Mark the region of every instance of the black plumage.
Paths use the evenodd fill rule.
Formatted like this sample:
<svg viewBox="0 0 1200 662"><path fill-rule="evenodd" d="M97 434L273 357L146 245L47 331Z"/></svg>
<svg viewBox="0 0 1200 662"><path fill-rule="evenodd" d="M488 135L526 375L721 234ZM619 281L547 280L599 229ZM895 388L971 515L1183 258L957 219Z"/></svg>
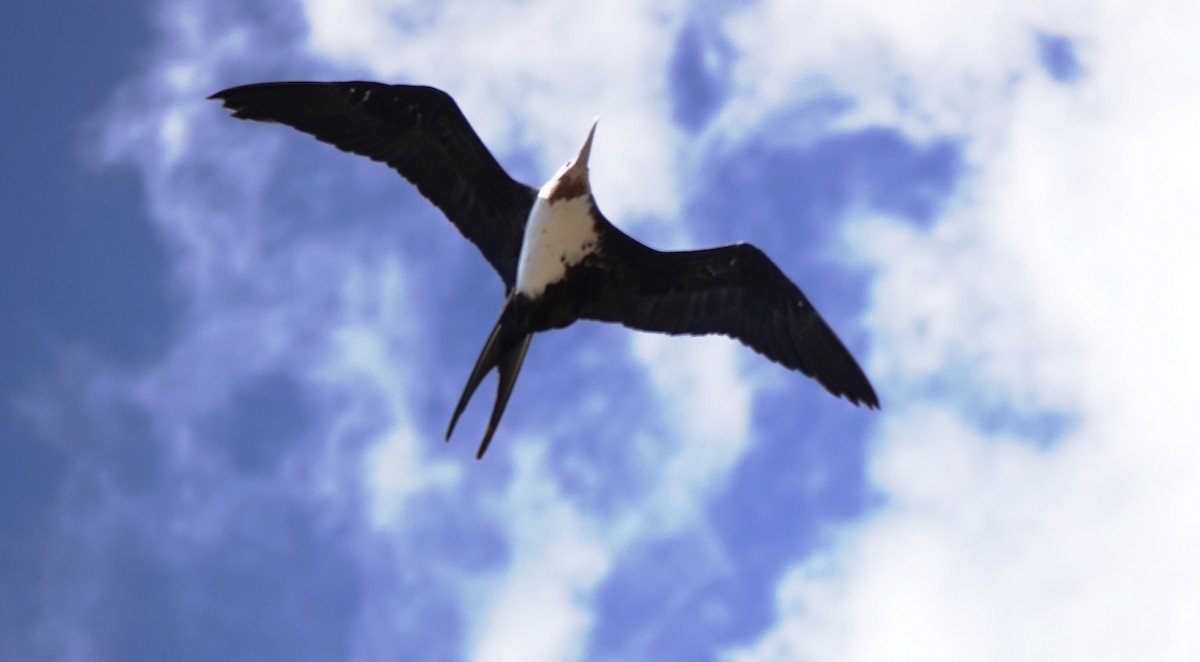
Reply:
<svg viewBox="0 0 1200 662"><path fill-rule="evenodd" d="M660 252L642 244L612 225L591 201L590 207L599 240L595 250L570 267L565 277L534 298L515 290L526 224L540 190L512 179L486 148L449 95L433 87L357 82L331 83L297 82L265 83L231 88L214 94L238 118L286 124L342 149L389 165L416 186L477 247L502 278L509 296L505 308L476 365L450 423L450 431L483 376L494 367L500 369L499 396L478 454L481 458L499 421L533 333L588 319L619 323L634 329L676 335L721 334L735 338L778 364L811 376L832 394L872 408L880 406L875 391L853 357L800 290L760 249L745 243L694 251ZM591 134L582 153L584 180L571 182L590 198L585 169Z"/></svg>
<svg viewBox="0 0 1200 662"><path fill-rule="evenodd" d="M483 144L451 96L436 88L357 81L340 83L286 82L253 84L227 89L209 97L221 101L237 118L285 124L341 149L388 165L417 187L479 250L500 275L507 288L513 287L526 219L539 189L512 180Z"/></svg>

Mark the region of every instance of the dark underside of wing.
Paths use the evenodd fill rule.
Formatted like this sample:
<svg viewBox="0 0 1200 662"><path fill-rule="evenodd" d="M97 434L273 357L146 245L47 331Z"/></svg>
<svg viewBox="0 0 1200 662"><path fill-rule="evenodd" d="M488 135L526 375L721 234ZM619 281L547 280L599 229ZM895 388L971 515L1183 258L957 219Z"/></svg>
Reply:
<svg viewBox="0 0 1200 662"><path fill-rule="evenodd" d="M672 334L723 334L737 339L769 359L814 378L832 394L877 409L880 403L870 382L848 350L795 284L759 249L746 243L698 251L658 252L621 235L618 241L629 242L620 253L632 257L626 273L614 273L620 284L614 292L581 311L586 318L620 323L634 329Z"/></svg>
<svg viewBox="0 0 1200 662"><path fill-rule="evenodd" d="M524 226L538 190L513 180L488 151L451 97L437 88L364 82L317 83L313 82L277 82L234 87L214 94L238 118L286 124L344 150L385 163L405 177L452 221L466 238L475 244L510 289L514 282Z"/></svg>

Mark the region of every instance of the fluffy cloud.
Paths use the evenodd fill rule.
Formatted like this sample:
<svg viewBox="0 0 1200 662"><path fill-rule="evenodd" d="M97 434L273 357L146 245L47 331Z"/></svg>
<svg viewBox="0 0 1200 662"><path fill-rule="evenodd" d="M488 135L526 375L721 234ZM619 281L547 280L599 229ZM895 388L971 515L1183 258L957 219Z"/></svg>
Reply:
<svg viewBox="0 0 1200 662"><path fill-rule="evenodd" d="M1197 245L1195 223L1200 196L1186 177L1198 140L1189 126L1199 110L1200 74L1189 64L1183 3L1151 3L1134 8L1119 4L1093 7L1086 17L1060 12L1056 26L1081 45L1083 77L1065 87L1031 67L975 61L971 68L994 72L1012 66L1017 78L1004 91L999 124L971 134L974 174L955 210L926 232L871 218L857 225L850 236L881 268L871 317L881 351L876 360L907 392L883 429L869 466L885 504L872 516L832 537L827 548L790 571L777 591L779 622L759 642L730 654L729 659L1193 659L1200 651L1200 639L1187 624L1200 617L1200 576L1191 560L1200 550L1200 521L1187 512L1200 496L1194 478L1200 459L1194 440L1198 358L1192 349L1197 320L1182 303L1180 286L1200 276L1187 254ZM1011 422L1047 408L1070 418L1061 437L1042 448L1039 432ZM923 23L919 34L935 45L943 35ZM902 30L895 43L913 42ZM1019 9L1006 20L1025 21Z"/></svg>
<svg viewBox="0 0 1200 662"><path fill-rule="evenodd" d="M85 658L125 652L93 617L147 567L164 577L140 601L208 633L235 632L222 606L247 603L280 620L255 624L244 650L376 659L416 648L430 657L576 659L613 650L633 659L749 641L725 652L733 659L956 659L1089 657L1191 659L1199 645L1185 625L1199 620L1194 472L1195 323L1179 290L1198 279L1192 264L1200 196L1189 180L1200 108L1184 3L811 3L767 2L726 10L642 4L330 2L227 4L176 0L158 12L163 39L146 72L117 93L105 123L104 154L139 171L156 228L170 249L180 318L168 350L145 365L122 367L87 361L25 404L49 436L123 449L144 436L155 452L134 488L99 457L84 452L60 513L58 574L47 580L35 650ZM698 245L696 237L762 230L789 274L807 258L868 269L869 369L885 400L866 468L879 506L840 528L843 513L820 513L777 486L798 472L827 487L833 471L782 464L829 437L854 450L843 402L807 407L808 392L756 367L760 359L722 339L666 339L586 325L537 338L497 447L483 464L469 459L469 443L434 443L500 298L492 274L425 202L384 169L275 127L235 123L203 97L224 85L261 79L334 77L431 82L452 91L487 143L518 177L535 183L575 150L592 116L601 115L592 173L606 214L660 247ZM763 183L772 154L802 152L823 138L878 127L918 147L947 139L962 147L966 166L954 195L924 225L877 209L835 171L829 184L848 192L824 206L823 227L851 218L842 235L797 246L819 231L795 227L791 177L823 174L822 167ZM1079 76L1064 84L1039 62L1038 34L1063 35L1079 58ZM857 314L833 269L802 285ZM707 210L712 172L732 174L728 208ZM719 503L752 504L771 513L762 532L756 510L722 520ZM753 622L762 593L776 581L773 623ZM772 477L740 474L754 452ZM680 93L672 71L702 79ZM669 638L679 621L700 629ZM120 574L130 553L145 562ZM740 588L714 599L723 580ZM613 614L633 603L646 613Z"/></svg>

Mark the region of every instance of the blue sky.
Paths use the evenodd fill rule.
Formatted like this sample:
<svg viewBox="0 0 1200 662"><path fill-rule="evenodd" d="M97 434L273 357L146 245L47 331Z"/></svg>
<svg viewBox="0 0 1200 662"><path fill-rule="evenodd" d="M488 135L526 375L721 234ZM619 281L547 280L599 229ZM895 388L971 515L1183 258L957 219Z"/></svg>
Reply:
<svg viewBox="0 0 1200 662"><path fill-rule="evenodd" d="M7 660L580 660L637 659L808 660L1195 659L1200 656L1200 545L1196 322L1190 310L1200 193L1194 184L1200 82L1189 27L1200 18L1190 2L801 3L521 3L165 0L110 8L17 6L4 9L5 103L0 344L0 658ZM495 273L439 213L391 171L281 127L235 121L205 96L230 85L269 79L356 79L433 84L451 92L502 163L518 178L537 185L573 152L597 114L592 180L604 213L631 234L662 249L754 241L802 287L867 368L885 406L879 413L852 407L726 338L667 338L591 323L537 337L488 459L473 460L492 387L487 384L447 445L440 435L503 297Z"/></svg>

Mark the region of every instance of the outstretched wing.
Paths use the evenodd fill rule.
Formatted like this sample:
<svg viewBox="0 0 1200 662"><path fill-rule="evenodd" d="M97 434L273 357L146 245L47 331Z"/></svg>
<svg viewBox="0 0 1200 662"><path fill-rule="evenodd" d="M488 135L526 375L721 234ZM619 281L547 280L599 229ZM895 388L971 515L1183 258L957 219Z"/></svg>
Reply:
<svg viewBox="0 0 1200 662"><path fill-rule="evenodd" d="M343 150L386 163L417 187L482 253L510 289L513 285L526 220L538 191L511 178L485 147L452 98L443 91L427 86L391 85L369 82L274 82L233 87L214 94L238 118L286 124Z"/></svg>
<svg viewBox="0 0 1200 662"><path fill-rule="evenodd" d="M611 295L606 295L580 311L585 318L619 323L634 329L678 335L722 334L733 337L769 359L810 376L834 395L877 409L880 403L870 382L848 350L800 290L761 250L747 243L695 251L657 252L618 232L612 239L626 243L620 254L632 256L623 273L614 273L620 284Z"/></svg>

